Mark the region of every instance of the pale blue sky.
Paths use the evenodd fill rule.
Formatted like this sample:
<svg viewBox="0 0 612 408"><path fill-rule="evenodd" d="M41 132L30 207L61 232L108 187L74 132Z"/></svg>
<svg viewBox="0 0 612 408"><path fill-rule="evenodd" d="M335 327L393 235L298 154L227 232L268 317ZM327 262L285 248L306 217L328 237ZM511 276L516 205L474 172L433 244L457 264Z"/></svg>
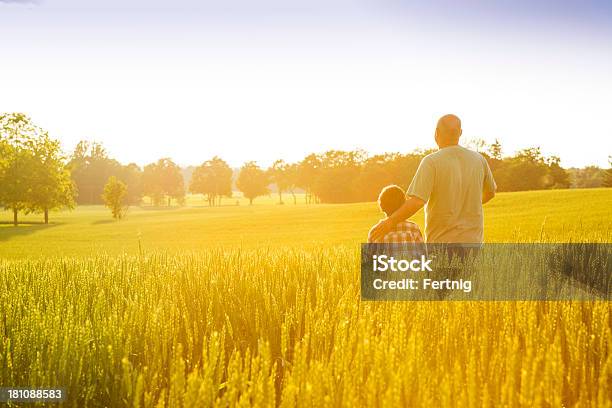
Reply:
<svg viewBox="0 0 612 408"><path fill-rule="evenodd" d="M612 5L594 1L435 1L431 2L322 0L300 1L116 1L43 0L28 2L0 0L0 40L2 88L0 95L0 111L23 111L61 140L68 151L82 138L100 140L120 161L143 164L168 155L183 165L199 163L217 154L236 166L247 160L258 160L263 166L280 157L292 160L331 148L344 149L363 148L371 152L402 151L433 146L433 128L439 115L452 111L462 117L466 138L500 139L508 154L521 147L541 145L545 153L560 155L565 166L605 165L612 150L612 75Z"/></svg>

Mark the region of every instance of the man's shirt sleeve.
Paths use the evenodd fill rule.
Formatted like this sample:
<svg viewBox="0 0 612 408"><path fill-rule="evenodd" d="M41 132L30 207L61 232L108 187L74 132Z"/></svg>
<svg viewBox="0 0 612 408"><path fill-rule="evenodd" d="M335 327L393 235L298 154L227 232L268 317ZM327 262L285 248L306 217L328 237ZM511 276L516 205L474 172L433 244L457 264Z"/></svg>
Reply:
<svg viewBox="0 0 612 408"><path fill-rule="evenodd" d="M435 170L430 160L426 156L421 162L413 179L406 193L407 196L414 196L426 202L429 200L433 187L435 174Z"/></svg>
<svg viewBox="0 0 612 408"><path fill-rule="evenodd" d="M493 193L497 190L497 186L493 177L492 172L489 165L486 160L484 160L485 172L484 183L483 187L484 191Z"/></svg>

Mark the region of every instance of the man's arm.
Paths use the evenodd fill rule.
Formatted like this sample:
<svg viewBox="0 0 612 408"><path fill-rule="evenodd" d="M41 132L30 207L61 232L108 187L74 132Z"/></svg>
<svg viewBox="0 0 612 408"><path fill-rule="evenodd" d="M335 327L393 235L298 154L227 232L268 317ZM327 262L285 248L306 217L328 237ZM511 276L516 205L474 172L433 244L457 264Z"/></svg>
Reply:
<svg viewBox="0 0 612 408"><path fill-rule="evenodd" d="M483 187L482 204L489 202L495 195L497 188L491 169L487 161L483 159L484 166L485 174L484 172L485 177L484 178Z"/></svg>
<svg viewBox="0 0 612 408"><path fill-rule="evenodd" d="M485 204L495 197L495 192L493 191L488 191L486 189L483 193L482 200L482 204Z"/></svg>
<svg viewBox="0 0 612 408"><path fill-rule="evenodd" d="M384 220L382 220L370 231L369 238L369 242L376 242L383 239L385 235L393 229L398 223L403 221L415 214L420 209L424 206L425 202L421 199L414 196L409 196L404 204L390 216Z"/></svg>

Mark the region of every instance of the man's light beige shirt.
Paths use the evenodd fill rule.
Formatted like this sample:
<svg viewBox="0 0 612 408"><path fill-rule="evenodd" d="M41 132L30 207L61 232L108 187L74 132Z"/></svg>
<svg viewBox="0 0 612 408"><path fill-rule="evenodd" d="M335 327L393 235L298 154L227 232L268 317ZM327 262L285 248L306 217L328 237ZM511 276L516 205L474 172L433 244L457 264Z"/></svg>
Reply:
<svg viewBox="0 0 612 408"><path fill-rule="evenodd" d="M484 238L484 225L482 199L483 191L495 192L496 186L490 168L485 158L480 154L460 146L450 146L441 149L423 158L415 175L407 191L407 195L417 197L426 202L425 211L426 222L425 227L426 242L461 243L482 243Z"/></svg>

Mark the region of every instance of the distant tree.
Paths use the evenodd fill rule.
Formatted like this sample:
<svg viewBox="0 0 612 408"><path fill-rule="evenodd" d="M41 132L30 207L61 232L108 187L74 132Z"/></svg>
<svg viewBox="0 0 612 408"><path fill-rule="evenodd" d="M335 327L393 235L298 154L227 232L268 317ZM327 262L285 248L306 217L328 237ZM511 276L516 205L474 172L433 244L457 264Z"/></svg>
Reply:
<svg viewBox="0 0 612 408"><path fill-rule="evenodd" d="M560 165L560 158L556 156L550 156L546 161L548 168L548 178L547 187L555 189L562 189L569 188L570 184L569 173L564 169Z"/></svg>
<svg viewBox="0 0 612 408"><path fill-rule="evenodd" d="M42 132L35 140L33 144L33 158L31 180L31 189L29 195L27 207L27 212L42 212L44 215L44 222L48 225L49 217L49 210L61 208L74 208L75 188L67 166L65 162L66 158L62 155L59 141L51 139L46 132Z"/></svg>
<svg viewBox="0 0 612 408"><path fill-rule="evenodd" d="M114 176L111 176L108 180L104 187L102 198L106 206L111 210L113 218L120 219L124 216L127 208L126 203L127 189L127 185L123 182L119 180Z"/></svg>
<svg viewBox="0 0 612 408"><path fill-rule="evenodd" d="M382 154L373 156L365 160L360 173L358 177L355 181L355 195L359 200L368 201L375 201L382 188L390 184L394 184L394 178L392 162L397 156L393 154Z"/></svg>
<svg viewBox="0 0 612 408"><path fill-rule="evenodd" d="M0 138L3 154L0 163L2 167L0 171L0 203L5 209L13 211L13 225L18 226L18 212L27 209L29 195L32 183L31 181L34 158L31 148L37 134L37 130L26 115L19 113L0 114Z"/></svg>
<svg viewBox="0 0 612 408"><path fill-rule="evenodd" d="M391 159L387 162L387 167L392 176L393 183L407 188L413 177L423 157L431 152L429 151L416 151L416 152L405 154L399 154L395 153L390 155Z"/></svg>
<svg viewBox="0 0 612 408"><path fill-rule="evenodd" d="M334 203L349 202L358 200L359 198L354 185L359 176L366 154L362 150L350 151L331 150L322 154L319 158L321 165L313 186L313 192L322 202L329 203Z"/></svg>
<svg viewBox="0 0 612 408"><path fill-rule="evenodd" d="M121 164L117 161L109 157L107 152L101 144L96 142L80 141L75 148L72 154L69 166L72 178L76 186L77 194L76 200L78 204L102 204L101 194L106 183L110 176L115 176L120 177L122 170Z"/></svg>
<svg viewBox="0 0 612 408"><path fill-rule="evenodd" d="M0 202L5 209L13 211L13 225L18 226L18 213L26 209L28 205L28 200L32 184L31 179L34 162L32 153L28 150L13 146L8 149L5 163L2 170L2 178L0 181Z"/></svg>
<svg viewBox="0 0 612 408"><path fill-rule="evenodd" d="M477 152L483 152L485 148L487 145L485 141L483 139L479 138L471 138L473 139L469 139L466 143L466 146L471 149L476 151Z"/></svg>
<svg viewBox="0 0 612 408"><path fill-rule="evenodd" d="M45 212L45 223L48 223L48 211L55 208L64 207L72 208L73 204L74 191L72 183L61 152L59 142L50 138L45 130L33 124L30 118L21 113L0 114L0 147L3 156L0 162L0 202L4 208L9 209L13 212L13 224L18 225L18 212Z"/></svg>
<svg viewBox="0 0 612 408"><path fill-rule="evenodd" d="M211 160L206 161L194 169L191 177L189 189L193 193L201 193L205 196L210 206L214 206L217 201L220 206L221 197L232 197L232 181L233 171L226 162L215 155Z"/></svg>
<svg viewBox="0 0 612 408"><path fill-rule="evenodd" d="M259 168L255 162L251 161L246 163L241 167L236 184L238 189L243 193L246 198L248 198L251 205L254 199L259 196L265 195L269 193L268 187L269 181L266 172Z"/></svg>
<svg viewBox="0 0 612 408"><path fill-rule="evenodd" d="M498 139L495 139L494 143L492 143L489 147L488 152L490 157L495 160L502 160L502 148L501 144Z"/></svg>
<svg viewBox="0 0 612 408"><path fill-rule="evenodd" d="M125 199L127 204L132 205L138 205L142 202L143 192L143 173L140 167L134 163L132 163L120 167L116 176L118 180L122 181L127 187L126 197Z"/></svg>
<svg viewBox="0 0 612 408"><path fill-rule="evenodd" d="M298 166L295 162L291 164L288 164L285 170L286 184L287 191L291 193L293 200L295 206L297 204L297 200L296 196L295 191L298 187L297 182L298 184Z"/></svg>
<svg viewBox="0 0 612 408"><path fill-rule="evenodd" d="M321 166L321 162L319 158L316 154L310 154L297 164L297 169L296 180L297 186L305 190L305 199L306 203L316 202L316 198L314 194L314 188Z"/></svg>
<svg viewBox="0 0 612 408"><path fill-rule="evenodd" d="M269 179L276 185L277 191L279 195L279 204L284 204L282 200L282 192L287 191L291 184L289 169L290 167L284 160L280 159L275 161L272 165L267 171Z"/></svg>
<svg viewBox="0 0 612 408"><path fill-rule="evenodd" d="M603 187L606 174L606 170L602 169L597 166L587 166L583 168L570 168L568 171L570 178L570 184L571 188L596 188Z"/></svg>
<svg viewBox="0 0 612 408"><path fill-rule="evenodd" d="M181 169L182 174L185 186L190 186L192 177L195 170L196 166L190 165L189 166L183 167Z"/></svg>
<svg viewBox="0 0 612 408"><path fill-rule="evenodd" d="M513 157L505 158L501 164L492 171L498 187L499 191L517 191L536 190L549 188L548 178L549 169L539 147L534 147L521 150Z"/></svg>
<svg viewBox="0 0 612 408"><path fill-rule="evenodd" d="M602 185L605 187L612 187L612 156L609 156L608 159L609 166L605 173Z"/></svg>
<svg viewBox="0 0 612 408"><path fill-rule="evenodd" d="M180 203L184 201L185 189L181 170L173 161L168 158L163 158L154 163L145 166L143 174L143 192L150 197L155 205L160 205L163 201L167 197L167 205L170 206L172 198L176 199Z"/></svg>

